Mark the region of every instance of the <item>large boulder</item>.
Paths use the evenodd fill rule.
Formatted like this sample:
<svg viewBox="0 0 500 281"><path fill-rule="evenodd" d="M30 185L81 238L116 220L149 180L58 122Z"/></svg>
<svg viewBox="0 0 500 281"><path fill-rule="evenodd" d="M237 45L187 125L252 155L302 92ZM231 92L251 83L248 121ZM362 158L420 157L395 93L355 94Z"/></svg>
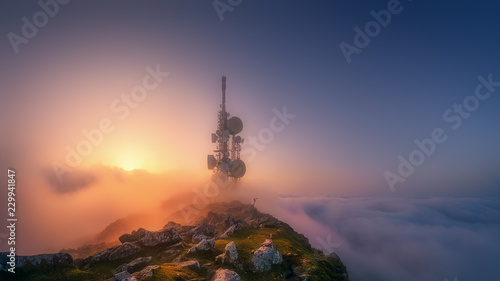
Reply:
<svg viewBox="0 0 500 281"><path fill-rule="evenodd" d="M183 240L182 239L178 232L174 228L170 228L162 231L158 231L154 232L148 231L140 238L139 243L146 247L153 247L161 245L164 246L169 246L177 243Z"/></svg>
<svg viewBox="0 0 500 281"><path fill-rule="evenodd" d="M239 275L235 272L231 270L227 269L218 269L215 273L210 280L211 281L241 281L241 279Z"/></svg>
<svg viewBox="0 0 500 281"><path fill-rule="evenodd" d="M239 223L236 223L232 225L219 237L225 239L234 234L235 231L241 230L243 229L243 225Z"/></svg>
<svg viewBox="0 0 500 281"><path fill-rule="evenodd" d="M174 227L172 227L159 231L148 231L142 228L134 232L133 230L131 234L126 234L122 235L119 239L122 243L131 242L135 242L142 246L146 247L165 246L169 246L182 241L182 238Z"/></svg>
<svg viewBox="0 0 500 281"><path fill-rule="evenodd" d="M188 250L187 255L189 255L202 252L212 252L214 249L215 244L215 240L213 239L203 239L202 241Z"/></svg>
<svg viewBox="0 0 500 281"><path fill-rule="evenodd" d="M118 272L126 271L130 273L133 273L143 269L145 267L152 261L152 257L150 256L148 257L141 257L136 259L129 263L122 265L115 270L115 273L120 273Z"/></svg>
<svg viewBox="0 0 500 281"><path fill-rule="evenodd" d="M125 271L118 273L114 275L113 281L138 281L138 279L130 274L129 272Z"/></svg>
<svg viewBox="0 0 500 281"><path fill-rule="evenodd" d="M239 270L243 270L243 267L239 259L239 255L235 244L234 241L229 242L225 247L224 253L216 257L216 262L225 265L229 265Z"/></svg>
<svg viewBox="0 0 500 281"><path fill-rule="evenodd" d="M143 250L140 247L134 243L126 242L124 244L103 250L96 253L90 256L79 262L80 267L85 265L89 266L97 262L109 260L108 261L123 259L131 256Z"/></svg>
<svg viewBox="0 0 500 281"><path fill-rule="evenodd" d="M228 216L220 214L210 211L209 211L206 216L206 217L202 219L201 223L206 223L212 225L217 226L221 223L225 223L224 222L227 217Z"/></svg>
<svg viewBox="0 0 500 281"><path fill-rule="evenodd" d="M191 240L192 243L198 243L202 241L204 239L211 239L212 237L206 235L200 234L196 234L198 235L193 235L192 239Z"/></svg>
<svg viewBox="0 0 500 281"><path fill-rule="evenodd" d="M117 260L125 258L133 255L141 251L142 249L138 246L132 243L126 243L112 248L111 247L112 250L109 255L108 258L110 260Z"/></svg>
<svg viewBox="0 0 500 281"><path fill-rule="evenodd" d="M261 217L260 217L257 222L261 228L268 227L275 227L281 224L281 222L272 216L270 215L265 215Z"/></svg>
<svg viewBox="0 0 500 281"><path fill-rule="evenodd" d="M135 242L139 240L145 233L147 230L143 228L139 228L137 231L135 230L132 231L131 234L126 233L126 234L121 235L119 238L119 240L122 244L126 242Z"/></svg>
<svg viewBox="0 0 500 281"><path fill-rule="evenodd" d="M185 226L180 224L173 221L169 221L163 228L162 230L164 230L172 227L176 229L178 233L182 235L188 232L192 229L196 227L194 226Z"/></svg>
<svg viewBox="0 0 500 281"><path fill-rule="evenodd" d="M215 226L212 224L204 223L200 223L195 227L190 230L189 233L193 236L199 235L212 236L215 234Z"/></svg>
<svg viewBox="0 0 500 281"><path fill-rule="evenodd" d="M198 261L194 260L189 260L191 261L180 262L174 263L180 268L186 268L191 270L196 271L201 269L200 263Z"/></svg>
<svg viewBox="0 0 500 281"><path fill-rule="evenodd" d="M262 243L260 248L255 251L253 256L250 261L250 269L254 272L262 272L269 271L272 265L281 264L283 260L281 254L277 248L275 248L271 239L266 239L264 243Z"/></svg>

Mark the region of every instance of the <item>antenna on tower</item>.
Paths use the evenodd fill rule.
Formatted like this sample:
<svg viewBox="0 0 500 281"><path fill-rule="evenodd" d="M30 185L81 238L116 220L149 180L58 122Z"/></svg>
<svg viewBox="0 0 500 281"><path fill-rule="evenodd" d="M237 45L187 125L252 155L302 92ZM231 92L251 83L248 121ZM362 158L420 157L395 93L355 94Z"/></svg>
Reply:
<svg viewBox="0 0 500 281"><path fill-rule="evenodd" d="M216 132L211 134L212 143L217 143L217 147L215 155L208 155L207 160L207 165L209 170L214 170L214 173L223 175L229 177L230 180L237 182L246 172L246 167L244 162L240 158L241 147L244 141L244 139L236 135L243 130L243 124L240 118L234 116L229 119L228 118L230 114L226 111L226 76L222 76L222 83L221 87L222 91L222 100L221 109L218 113L217 124L217 128Z"/></svg>

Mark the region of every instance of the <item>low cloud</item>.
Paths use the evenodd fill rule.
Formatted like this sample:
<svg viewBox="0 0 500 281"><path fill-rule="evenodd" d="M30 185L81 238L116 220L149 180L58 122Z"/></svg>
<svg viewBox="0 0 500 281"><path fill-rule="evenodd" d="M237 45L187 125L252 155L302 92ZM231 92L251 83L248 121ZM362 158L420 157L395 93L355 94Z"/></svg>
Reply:
<svg viewBox="0 0 500 281"><path fill-rule="evenodd" d="M55 192L60 193L71 193L83 189L90 187L98 181L98 177L96 171L86 170L74 170L65 174L63 180L59 180L54 172L50 169L46 169L44 172L45 179Z"/></svg>
<svg viewBox="0 0 500 281"><path fill-rule="evenodd" d="M291 198L279 198L281 206L286 205L284 209L293 210L300 207L306 218L324 227L319 233L309 227L301 229L300 225L312 225L303 219L294 222L291 218L297 214L290 215L290 224L306 234L314 246L322 248L316 241L316 237L333 236L341 246L335 250L345 262L353 281L372 280L397 281L404 280L452 280L456 276L461 280L497 280L500 275L499 263L500 241L500 200L484 198L355 198L329 197L305 197Z"/></svg>

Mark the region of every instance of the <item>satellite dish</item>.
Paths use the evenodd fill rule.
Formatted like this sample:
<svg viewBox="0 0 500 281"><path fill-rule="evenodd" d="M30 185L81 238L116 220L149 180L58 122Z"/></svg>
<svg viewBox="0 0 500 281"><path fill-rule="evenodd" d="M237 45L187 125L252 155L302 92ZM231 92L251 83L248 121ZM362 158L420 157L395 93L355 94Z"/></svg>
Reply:
<svg viewBox="0 0 500 281"><path fill-rule="evenodd" d="M246 172L246 166L244 162L242 160L238 159L231 162L229 166L229 171L231 175L232 176L236 178L240 178L244 176Z"/></svg>
<svg viewBox="0 0 500 281"><path fill-rule="evenodd" d="M208 155L207 158L207 165L209 170L213 170L216 165L216 161L217 162L214 155Z"/></svg>
<svg viewBox="0 0 500 281"><path fill-rule="evenodd" d="M227 126L231 134L237 134L241 132L243 128L243 124L240 118L233 116L235 117L230 118L227 123Z"/></svg>
<svg viewBox="0 0 500 281"><path fill-rule="evenodd" d="M235 138L235 142L237 143L241 143L242 142L242 138L240 136L236 136Z"/></svg>
<svg viewBox="0 0 500 281"><path fill-rule="evenodd" d="M229 141L229 136L223 136L222 139L223 142L225 143Z"/></svg>
<svg viewBox="0 0 500 281"><path fill-rule="evenodd" d="M223 132L223 136L229 136L230 135L230 131L228 130L224 130Z"/></svg>
<svg viewBox="0 0 500 281"><path fill-rule="evenodd" d="M214 133L211 134L212 143L215 143L217 140L217 135Z"/></svg>
<svg viewBox="0 0 500 281"><path fill-rule="evenodd" d="M228 170L228 164L224 162L220 164L220 168L223 172L227 172Z"/></svg>
<svg viewBox="0 0 500 281"><path fill-rule="evenodd" d="M222 135L222 131L220 130L216 130L216 134L219 136Z"/></svg>

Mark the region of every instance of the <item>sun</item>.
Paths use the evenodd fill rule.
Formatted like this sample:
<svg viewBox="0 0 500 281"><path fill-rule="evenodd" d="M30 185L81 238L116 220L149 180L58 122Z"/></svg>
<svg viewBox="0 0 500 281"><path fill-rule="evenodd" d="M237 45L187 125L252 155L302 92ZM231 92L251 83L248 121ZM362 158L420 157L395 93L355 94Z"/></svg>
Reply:
<svg viewBox="0 0 500 281"><path fill-rule="evenodd" d="M143 164L139 156L133 155L120 155L118 158L116 162L116 166L125 170L130 171L138 169L144 169Z"/></svg>
<svg viewBox="0 0 500 281"><path fill-rule="evenodd" d="M139 170L143 170L151 173L155 173L159 171L159 167L165 166L165 161L159 160L162 154L157 151L161 150L153 146L147 147L140 143L126 143L112 142L113 139L110 139L110 143L105 146L100 147L99 151L92 155L93 159L88 163L93 163L100 164L125 170L126 171Z"/></svg>
<svg viewBox="0 0 500 281"><path fill-rule="evenodd" d="M133 163L124 163L122 164L121 164L119 168L121 168L127 171L131 171L136 169L140 169Z"/></svg>

